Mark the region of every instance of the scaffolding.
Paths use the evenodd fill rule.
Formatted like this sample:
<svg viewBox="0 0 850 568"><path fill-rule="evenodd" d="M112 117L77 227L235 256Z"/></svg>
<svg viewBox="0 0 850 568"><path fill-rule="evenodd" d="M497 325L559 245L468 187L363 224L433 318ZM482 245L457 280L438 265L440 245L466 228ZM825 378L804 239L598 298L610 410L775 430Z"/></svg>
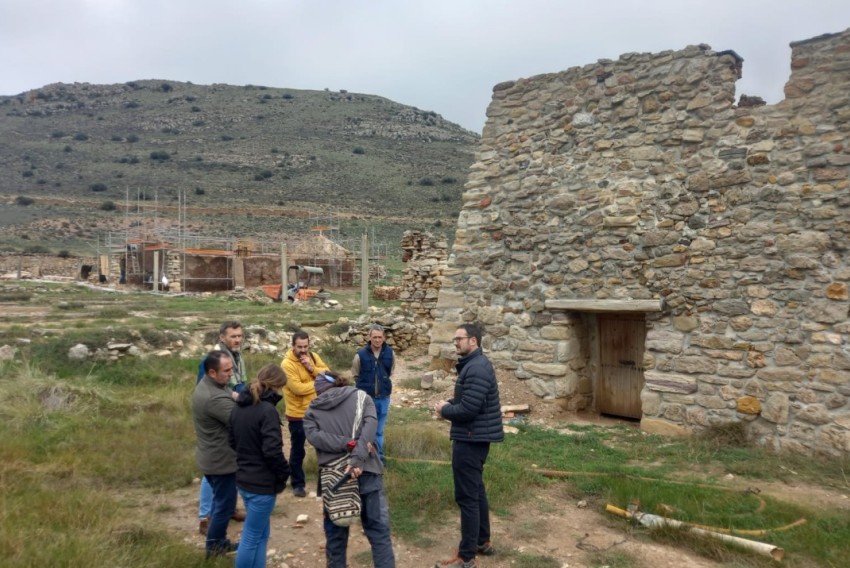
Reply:
<svg viewBox="0 0 850 568"><path fill-rule="evenodd" d="M113 265L110 270L120 283L152 286L154 273L166 275L172 284L179 284L179 289L232 289L237 287L236 265L263 257L267 258L270 266L280 258L281 244L287 245L287 263L323 268L325 275L324 285L337 288L354 286L359 277L360 239L340 239L340 219L344 214L338 209L329 209L321 213L313 212L305 219L307 226L297 235L282 235L277 241L241 237L221 238L205 236L188 230L186 192L182 189L178 194L177 219L161 216L158 191L151 196L139 190L133 195L126 189L123 230L108 232L105 240L110 259L118 259L117 275ZM377 243L372 229L369 258L379 262L388 253L386 244ZM269 268L261 270L265 279L279 278L280 272Z"/></svg>

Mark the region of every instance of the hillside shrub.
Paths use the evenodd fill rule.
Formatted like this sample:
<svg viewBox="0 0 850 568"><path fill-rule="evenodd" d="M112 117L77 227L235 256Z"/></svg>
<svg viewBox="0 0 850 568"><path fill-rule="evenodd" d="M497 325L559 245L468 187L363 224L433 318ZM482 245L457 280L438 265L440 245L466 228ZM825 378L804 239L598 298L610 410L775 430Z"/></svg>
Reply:
<svg viewBox="0 0 850 568"><path fill-rule="evenodd" d="M107 211L113 211L117 208L114 202L110 200L109 200L102 202L99 208L100 210Z"/></svg>
<svg viewBox="0 0 850 568"><path fill-rule="evenodd" d="M171 127L165 127L161 129L161 132L167 134L171 134L175 135L179 134L179 130L175 128Z"/></svg>
<svg viewBox="0 0 850 568"><path fill-rule="evenodd" d="M357 146L359 147L356 147L352 150L353 154L360 155L366 154L365 153L365 149L361 147Z"/></svg>
<svg viewBox="0 0 850 568"><path fill-rule="evenodd" d="M203 195L205 194L205 190L203 188L197 187L194 190L195 195Z"/></svg>
<svg viewBox="0 0 850 568"><path fill-rule="evenodd" d="M192 106L190 110L193 112L198 113L196 112L201 112L201 108L197 106Z"/></svg>
<svg viewBox="0 0 850 568"><path fill-rule="evenodd" d="M26 170L22 172L22 176L25 178L31 177L34 175L33 171L29 170Z"/></svg>
<svg viewBox="0 0 850 568"><path fill-rule="evenodd" d="M137 108L141 106L139 102L131 100L132 101L128 101L124 104L124 108L131 109Z"/></svg>
<svg viewBox="0 0 850 568"><path fill-rule="evenodd" d="M222 135L221 138L222 141L230 141L234 140L233 136L227 135Z"/></svg>
<svg viewBox="0 0 850 568"><path fill-rule="evenodd" d="M60 258L69 258L71 255L69 251L65 249L61 249L56 255Z"/></svg>
<svg viewBox="0 0 850 568"><path fill-rule="evenodd" d="M441 183L446 184L453 184L457 182L457 178L456 178L448 176L442 178Z"/></svg>
<svg viewBox="0 0 850 568"><path fill-rule="evenodd" d="M294 98L292 94L286 93L284 94L283 94L281 98L285 100L291 100Z"/></svg>
<svg viewBox="0 0 850 568"><path fill-rule="evenodd" d="M428 177L423 177L418 182L420 186L432 186L434 185L434 181L432 178Z"/></svg>
<svg viewBox="0 0 850 568"><path fill-rule="evenodd" d="M272 177L273 173L269 170L263 170L255 175L254 178L255 181L261 181L266 180Z"/></svg>
<svg viewBox="0 0 850 568"><path fill-rule="evenodd" d="M105 184L101 183L94 183L89 186L89 189L94 192L103 192L107 190L108 188Z"/></svg>
<svg viewBox="0 0 850 568"><path fill-rule="evenodd" d="M171 158L170 154L164 151L154 151L150 153L150 159L157 161L165 161Z"/></svg>
<svg viewBox="0 0 850 568"><path fill-rule="evenodd" d="M111 137L111 141L115 142L119 142L123 141L123 138L121 136L117 135L112 135Z"/></svg>
<svg viewBox="0 0 850 568"><path fill-rule="evenodd" d="M126 141L129 143L134 143L139 141L139 137L137 135L133 134L132 134L128 136L127 135Z"/></svg>
<svg viewBox="0 0 850 568"><path fill-rule="evenodd" d="M82 132L79 132L74 135L74 140L81 141L85 141L89 139L88 135Z"/></svg>
<svg viewBox="0 0 850 568"><path fill-rule="evenodd" d="M50 252L46 246L42 245L28 245L24 250L24 252L32 254L45 254Z"/></svg>
<svg viewBox="0 0 850 568"><path fill-rule="evenodd" d="M60 130L56 130L51 133L51 137L54 138L61 138L67 135L64 132Z"/></svg>
<svg viewBox="0 0 850 568"><path fill-rule="evenodd" d="M166 83L162 83L160 86L161 91L164 92L169 92L173 90L173 88L170 84Z"/></svg>
<svg viewBox="0 0 850 568"><path fill-rule="evenodd" d="M72 148L70 145L66 145L63 149L63 150L65 153L69 153L72 152Z"/></svg>
<svg viewBox="0 0 850 568"><path fill-rule="evenodd" d="M20 195L15 198L15 203L20 206L28 206L34 203L34 199L24 196Z"/></svg>
<svg viewBox="0 0 850 568"><path fill-rule="evenodd" d="M205 121L201 120L197 120L192 122L192 126L195 127L201 127L205 125Z"/></svg>

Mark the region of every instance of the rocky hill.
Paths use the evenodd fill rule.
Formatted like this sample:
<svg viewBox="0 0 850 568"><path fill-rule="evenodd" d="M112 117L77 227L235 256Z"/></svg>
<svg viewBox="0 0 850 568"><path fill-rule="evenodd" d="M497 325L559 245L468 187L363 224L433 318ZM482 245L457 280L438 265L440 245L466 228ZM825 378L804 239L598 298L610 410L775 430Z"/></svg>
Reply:
<svg viewBox="0 0 850 568"><path fill-rule="evenodd" d="M176 220L180 202L187 221L199 232L226 236L261 235L304 230L313 216L337 212L342 234L358 235L365 228L391 239L409 227L450 231L461 205L460 196L478 136L444 119L435 112L402 105L375 95L216 84L205 86L171 81L149 80L110 85L54 84L14 96L0 97L0 226L6 250L67 247L106 230L121 227L128 211L155 210L158 218Z"/></svg>

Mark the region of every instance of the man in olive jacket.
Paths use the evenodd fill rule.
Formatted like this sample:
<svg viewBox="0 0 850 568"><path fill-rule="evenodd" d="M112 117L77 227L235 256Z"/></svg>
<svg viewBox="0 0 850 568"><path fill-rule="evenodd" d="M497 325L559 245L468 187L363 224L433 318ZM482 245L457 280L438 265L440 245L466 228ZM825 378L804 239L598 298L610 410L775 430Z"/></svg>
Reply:
<svg viewBox="0 0 850 568"><path fill-rule="evenodd" d="M207 354L204 363L205 376L197 384L192 397L192 412L197 441L196 459L199 467L212 488L213 498L206 543L207 557L234 551L237 547L226 538L228 523L235 510L237 493L236 488L236 455L229 443L229 426L231 413L235 403L228 383L233 373L233 360L223 351L214 351Z"/></svg>
<svg viewBox="0 0 850 568"><path fill-rule="evenodd" d="M458 374L453 397L450 401L438 401L433 408L437 415L451 422L450 435L452 442L452 464L455 492L455 500L461 511L461 538L456 558L436 563L436 568L467 568L476 566L475 557L479 554L486 555L493 554L494 550L490 542L489 506L483 479L483 471L491 443L503 441L504 435L498 386L492 365L481 349L481 330L476 324L464 324L457 328L453 341L459 358L456 366Z"/></svg>

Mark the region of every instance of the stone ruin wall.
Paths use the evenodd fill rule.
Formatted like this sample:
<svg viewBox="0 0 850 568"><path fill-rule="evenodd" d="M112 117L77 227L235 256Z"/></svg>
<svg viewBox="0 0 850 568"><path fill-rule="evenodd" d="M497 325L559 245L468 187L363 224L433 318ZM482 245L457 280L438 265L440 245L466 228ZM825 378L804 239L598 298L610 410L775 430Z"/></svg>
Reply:
<svg viewBox="0 0 850 568"><path fill-rule="evenodd" d="M450 264L439 297L429 353L435 357L454 357L450 339L458 322L478 320L486 326L484 347L498 368L525 382L538 396L579 400L590 392L592 340L581 328L584 315L546 307L554 299L657 299L664 310L646 314L645 386L641 392L643 430L683 435L713 425L744 420L753 439L767 447L807 454L850 455L850 335L848 282L850 278L850 30L792 44L791 72L781 103L767 106L735 106L735 84L742 62L733 52L715 52L705 45L653 54L633 53L564 71L495 85L482 138L467 183Z"/></svg>
<svg viewBox="0 0 850 568"><path fill-rule="evenodd" d="M402 237L401 246L403 253L402 259L405 264L400 296L402 307L414 313L417 318L430 320L434 318L438 295L442 282L442 277L447 265L447 256L448 244L444 237L435 238L431 233L418 231L406 231Z"/></svg>

